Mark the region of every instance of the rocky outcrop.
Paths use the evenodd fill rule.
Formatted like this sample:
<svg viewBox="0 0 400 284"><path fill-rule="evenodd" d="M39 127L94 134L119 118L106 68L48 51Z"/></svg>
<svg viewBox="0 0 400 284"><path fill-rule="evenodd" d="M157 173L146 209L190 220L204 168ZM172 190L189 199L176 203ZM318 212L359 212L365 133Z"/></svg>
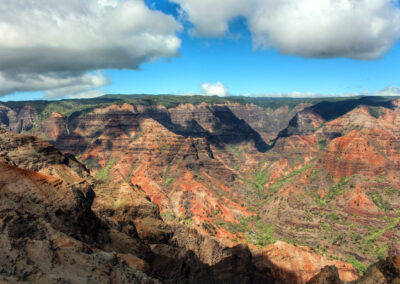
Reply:
<svg viewBox="0 0 400 284"><path fill-rule="evenodd" d="M38 111L34 108L30 106L25 106L21 109L14 110L8 107L0 105L0 127L3 128L8 129L15 132L25 132L31 130L33 127L38 115Z"/></svg>
<svg viewBox="0 0 400 284"><path fill-rule="evenodd" d="M0 162L0 225L1 229L0 236L1 241L0 250L0 276L3 281L14 283L51 283L57 281L61 281L73 283L86 283L90 281L103 282L105 278L115 279L116 283L155 283L157 282L136 269L131 268L125 261L112 252L107 253L96 248L95 244L109 242L106 230L102 223L93 213L90 208L94 195L93 191L87 183L79 181L74 185L60 178L19 168L9 165L12 161L8 160L6 164ZM24 157L29 160L29 155ZM5 136L3 131L1 137Z"/></svg>
<svg viewBox="0 0 400 284"><path fill-rule="evenodd" d="M283 242L277 242L267 246L260 251L256 252L253 261L257 268L261 270L266 267L270 269L273 276L283 279L288 283L305 283L315 275L320 272L323 267L330 265L337 268L339 278L344 281L350 281L358 279L358 272L352 265L332 259L324 257L312 251L308 247L296 246Z"/></svg>
<svg viewBox="0 0 400 284"><path fill-rule="evenodd" d="M334 266L326 266L321 270L322 271L310 279L307 283L308 284L340 284L344 283L340 279L338 271L336 267Z"/></svg>
<svg viewBox="0 0 400 284"><path fill-rule="evenodd" d="M379 283L377 284L399 283L400 279L400 257L389 257L385 260L382 260L374 264L369 267L364 275L357 280L349 283L358 284L372 284ZM346 283L339 279L337 269L331 266L327 266L317 275L310 280L307 284L316 284L320 283L327 284Z"/></svg>

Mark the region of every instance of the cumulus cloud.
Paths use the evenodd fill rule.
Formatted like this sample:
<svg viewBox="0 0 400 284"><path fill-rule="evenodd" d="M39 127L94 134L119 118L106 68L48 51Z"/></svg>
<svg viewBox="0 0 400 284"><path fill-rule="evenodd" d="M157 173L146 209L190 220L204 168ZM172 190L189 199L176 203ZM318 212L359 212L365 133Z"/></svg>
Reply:
<svg viewBox="0 0 400 284"><path fill-rule="evenodd" d="M152 61L162 57L170 58L177 55L181 42L175 34L183 28L173 17L148 8L142 0L70 0L66 1L50 0L1 0L0 5L0 79L7 84L0 84L0 95L20 91L29 91L46 90L49 97L58 97L67 94L73 95L80 93L84 90L94 93L92 89L103 85L108 82L103 75L95 75L87 73L93 70L114 69L137 69L143 62Z"/></svg>
<svg viewBox="0 0 400 284"><path fill-rule="evenodd" d="M207 83L203 83L201 86L202 91L201 89L200 95L207 96L217 96L224 97L228 96L228 88L221 83L222 82L218 82L214 84Z"/></svg>
<svg viewBox="0 0 400 284"><path fill-rule="evenodd" d="M191 32L193 35L202 36L211 36L211 37L223 35L229 28L228 23L231 19L247 11L249 7L248 0L205 0L171 0L180 5L182 9L181 12L182 19L187 19L195 25Z"/></svg>
<svg viewBox="0 0 400 284"><path fill-rule="evenodd" d="M345 57L359 59L376 59L383 55L400 37L400 10L398 2L394 0L295 0L228 0L224 1L210 0L169 0L180 4L187 15L187 19L194 24L194 33L201 36L221 36L227 31L229 21L234 17L243 16L247 19L248 27L252 33L255 48L262 48L275 47L280 53L305 57L327 58L334 57Z"/></svg>
<svg viewBox="0 0 400 284"><path fill-rule="evenodd" d="M89 92L93 92L92 88L98 88L109 84L109 80L104 76L100 74L90 74L56 73L38 74L34 73L22 74L16 74L10 75L6 73L0 73L0 96L15 92L41 91L45 91L48 98L57 98L67 94L71 96Z"/></svg>

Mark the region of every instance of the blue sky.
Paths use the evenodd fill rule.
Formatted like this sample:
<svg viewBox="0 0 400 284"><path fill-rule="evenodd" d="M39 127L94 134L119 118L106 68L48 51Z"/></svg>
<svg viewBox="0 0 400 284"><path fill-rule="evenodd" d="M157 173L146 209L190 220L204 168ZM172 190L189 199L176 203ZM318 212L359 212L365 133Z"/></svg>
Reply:
<svg viewBox="0 0 400 284"><path fill-rule="evenodd" d="M183 93L198 92L202 83L207 82L215 83L219 81L228 87L230 93L235 95L246 94L288 93L295 92L329 93L338 94L351 92L356 93L367 91L377 91L390 86L400 86L400 77L398 71L400 64L400 43L396 44L390 51L381 58L374 60L358 60L342 58L326 59L313 59L282 55L272 48L267 50L253 50L251 39L244 30L239 30L243 36L239 39L213 39L193 38L186 34L182 37L183 41L180 51L180 57L169 60L160 60L154 63L146 63L137 71L106 71L114 84L106 88L109 93L136 93L165 94L174 93L179 94Z"/></svg>
<svg viewBox="0 0 400 284"><path fill-rule="evenodd" d="M152 94L187 93L198 93L202 83L207 82L214 83L219 81L229 88L229 93L234 95L249 94L287 93L293 92L331 94L371 92L378 91L390 86L400 86L400 77L397 70L400 65L400 42L396 43L389 51L380 58L372 60L359 60L343 58L316 59L282 55L273 48L262 50L254 50L250 33L243 18L239 18L230 22L228 36L222 36L218 38L205 38L188 35L188 30L192 24L186 24L181 38L183 42L180 51L180 58L176 58L169 61L161 60L151 64L143 64L141 71L107 71L114 83L107 90L112 93L148 93ZM179 6L164 0L150 1L146 3L176 17Z"/></svg>
<svg viewBox="0 0 400 284"><path fill-rule="evenodd" d="M321 56L303 56L304 51L290 51L288 56L281 53L289 53L278 42L269 47L255 48L254 34L249 27L250 17L236 16L229 18L228 29L221 34L210 36L206 33L192 33L197 26L196 20L191 21L190 12L186 12L186 20L182 20L179 13L180 5L164 0L146 0L146 5L150 8L172 16L182 25L182 29L176 29L175 34L182 42L177 50L179 54L160 58L153 62L146 60L139 61L139 70L129 66L120 66L121 70L114 68L103 68L98 71L94 68L86 72L99 72L109 82L99 84L95 89L101 93L128 94L201 94L203 83L215 84L219 82L225 86L229 95L251 95L290 94L297 92L308 94L316 94L373 93L391 86L400 86L400 78L398 74L398 66L400 66L400 45L397 34L391 38L392 42L388 50L372 58L353 58L359 56L345 53L341 56L340 52L328 58L315 58ZM39 88L22 92L17 88L12 90L10 94L4 93L0 100L40 99L45 97L46 88ZM67 92L53 98L64 98L69 97ZM396 34L397 30L390 33ZM399 18L392 20L397 22Z"/></svg>

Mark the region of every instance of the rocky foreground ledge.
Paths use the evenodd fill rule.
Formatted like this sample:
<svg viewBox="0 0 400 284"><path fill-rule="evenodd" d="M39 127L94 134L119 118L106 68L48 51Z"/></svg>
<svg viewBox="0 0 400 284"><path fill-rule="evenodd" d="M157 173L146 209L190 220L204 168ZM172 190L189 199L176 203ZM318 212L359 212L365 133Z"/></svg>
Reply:
<svg viewBox="0 0 400 284"><path fill-rule="evenodd" d="M303 283L319 272L323 265L332 265L313 278L310 283L340 283L339 273L344 281L357 279L357 270L346 264L325 260L304 248L282 243L277 243L253 254L246 245L226 245L217 239L200 235L196 230L178 225L167 225L160 217L158 206L152 203L140 187L129 182L105 183L94 179L86 168L70 155L64 155L48 143L32 136L21 135L0 129L0 282L11 283ZM372 266L358 283L398 283L400 258L392 258Z"/></svg>

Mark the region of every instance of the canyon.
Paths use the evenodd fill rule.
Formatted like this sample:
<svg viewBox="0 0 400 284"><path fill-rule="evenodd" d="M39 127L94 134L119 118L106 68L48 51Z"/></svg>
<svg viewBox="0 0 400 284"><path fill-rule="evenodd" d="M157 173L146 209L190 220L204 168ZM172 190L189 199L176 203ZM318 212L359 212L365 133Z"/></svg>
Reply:
<svg viewBox="0 0 400 284"><path fill-rule="evenodd" d="M334 281L365 281L382 271L381 280L400 267L396 259L400 230L400 99L365 97L333 99L273 99L160 96L106 96L96 99L59 101L9 102L0 104L0 127L6 129L0 133L1 143L0 153L2 200L2 251L9 254L9 258L0 260L2 264L13 263L19 270L13 271L10 265L0 273L6 281L48 281L48 277L68 279L69 271L77 271L80 278L71 280L95 279L104 274L121 279L121 283L139 282L246 283L305 283L330 278ZM379 260L377 265L366 268Z"/></svg>

